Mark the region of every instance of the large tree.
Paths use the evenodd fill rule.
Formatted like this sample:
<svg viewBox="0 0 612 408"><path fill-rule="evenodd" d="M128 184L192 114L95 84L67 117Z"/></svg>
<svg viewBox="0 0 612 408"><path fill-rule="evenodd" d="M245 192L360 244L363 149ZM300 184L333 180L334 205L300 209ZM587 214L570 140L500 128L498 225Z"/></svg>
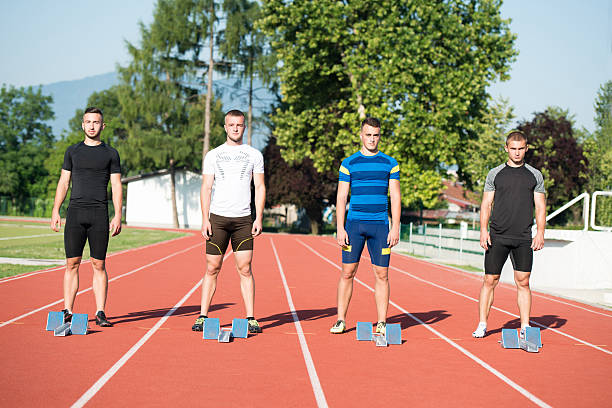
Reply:
<svg viewBox="0 0 612 408"><path fill-rule="evenodd" d="M587 166L587 160L584 155L582 147L577 140L571 119L567 111L549 107L543 112L535 113L532 120L521 122L517 128L523 131L528 138L529 148L525 157L526 162L542 171L545 179L545 184L547 191L547 207L549 211L556 209L581 193L586 184Z"/></svg>
<svg viewBox="0 0 612 408"><path fill-rule="evenodd" d="M265 0L261 26L272 39L271 43L280 61L279 76L284 104L274 112L272 119L279 145L284 147L283 157L293 163L309 158L318 171L327 171L359 147L359 122L366 116L379 117L383 122L381 149L396 158L400 164L403 204L420 200L427 206L435 204L441 187L441 178L448 165L457 164L462 168L467 157L458 153L469 139L475 139L481 122L487 110L487 85L498 78L505 79L511 62L517 53L513 48L515 37L509 30L508 21L500 17L500 1L470 1L384 0L375 3L364 0L349 1L323 0L315 2L299 1Z"/></svg>
<svg viewBox="0 0 612 408"><path fill-rule="evenodd" d="M53 97L43 95L40 88L35 90L31 87L25 88L19 88L3 85L0 89L0 195L6 195L12 198L16 204L20 204L29 197L41 197L45 194L48 173L44 165L50 146L53 140L52 129L47 122L54 117L51 107Z"/></svg>

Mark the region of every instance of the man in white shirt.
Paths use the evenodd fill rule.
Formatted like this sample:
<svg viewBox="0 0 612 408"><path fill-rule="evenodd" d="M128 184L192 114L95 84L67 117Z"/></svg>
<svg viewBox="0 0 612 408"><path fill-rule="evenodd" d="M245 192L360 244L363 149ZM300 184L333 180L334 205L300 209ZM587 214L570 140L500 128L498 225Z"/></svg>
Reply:
<svg viewBox="0 0 612 408"><path fill-rule="evenodd" d="M207 269L203 279L202 288L201 313L192 327L193 331L201 331L217 286L217 278L222 266L224 254L231 239L236 265L240 278L241 293L244 301L249 333L260 333L261 329L254 315L254 304L255 286L251 266L253 254L253 238L261 234L263 212L265 201L264 166L262 153L248 145L243 144L243 135L245 128L245 117L241 111L231 110L226 114L224 127L227 135L226 142L205 154L201 192L202 226L202 234L206 241L206 251ZM254 221L251 214L251 179L254 183L256 215Z"/></svg>

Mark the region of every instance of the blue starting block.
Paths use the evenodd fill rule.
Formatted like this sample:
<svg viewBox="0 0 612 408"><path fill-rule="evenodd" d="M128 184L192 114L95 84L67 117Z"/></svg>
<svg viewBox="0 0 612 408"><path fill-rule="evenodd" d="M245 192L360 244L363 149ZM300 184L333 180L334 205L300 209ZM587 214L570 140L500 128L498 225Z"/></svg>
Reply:
<svg viewBox="0 0 612 408"><path fill-rule="evenodd" d="M220 332L220 322L218 318L207 318L204 320L203 333L203 339L208 340L218 340Z"/></svg>
<svg viewBox="0 0 612 408"><path fill-rule="evenodd" d="M46 328L47 331L53 331L64 324L64 316L63 312L49 312L48 314Z"/></svg>
<svg viewBox="0 0 612 408"><path fill-rule="evenodd" d="M247 319L244 319L234 318L232 322L232 326L231 333L234 338L247 338L248 336L248 323Z"/></svg>
<svg viewBox="0 0 612 408"><path fill-rule="evenodd" d="M88 330L88 314L72 314L71 325L70 330L71 334L80 335L86 335Z"/></svg>
<svg viewBox="0 0 612 408"><path fill-rule="evenodd" d="M402 343L401 332L401 325L399 324L387 324L386 327L386 339L388 343L388 344L395 345L401 345Z"/></svg>
<svg viewBox="0 0 612 408"><path fill-rule="evenodd" d="M362 341L371 341L372 339L372 330L373 330L371 322L358 322L357 325L356 330L357 340Z"/></svg>
<svg viewBox="0 0 612 408"><path fill-rule="evenodd" d="M503 348L508 349L522 349L528 352L537 353L542 346L539 328L527 327L525 331L525 339L519 338L519 332L515 329L502 329L502 337L500 342Z"/></svg>

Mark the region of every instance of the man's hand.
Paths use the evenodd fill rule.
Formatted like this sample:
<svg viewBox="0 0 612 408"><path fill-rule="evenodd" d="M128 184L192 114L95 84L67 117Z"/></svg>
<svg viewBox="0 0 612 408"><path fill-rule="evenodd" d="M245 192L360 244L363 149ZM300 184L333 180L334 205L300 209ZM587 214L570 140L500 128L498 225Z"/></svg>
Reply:
<svg viewBox="0 0 612 408"><path fill-rule="evenodd" d="M387 242L390 248L398 244L399 240L399 228L397 228L393 227L388 233Z"/></svg>
<svg viewBox="0 0 612 408"><path fill-rule="evenodd" d="M348 246L349 244L348 235L345 230L346 229L342 228L337 230L337 237L336 235L338 245L342 247Z"/></svg>
<svg viewBox="0 0 612 408"><path fill-rule="evenodd" d="M544 235L539 233L536 233L536 235L532 240L531 248L535 251L541 250L543 248L544 244Z"/></svg>
<svg viewBox="0 0 612 408"><path fill-rule="evenodd" d="M50 227L53 231L58 232L60 231L61 227L61 218L59 214L60 213L53 212L51 220Z"/></svg>
<svg viewBox="0 0 612 408"><path fill-rule="evenodd" d="M262 233L262 221L260 218L256 218L253 224L251 233L254 238Z"/></svg>
<svg viewBox="0 0 612 408"><path fill-rule="evenodd" d="M202 231L201 229L202 236L206 239L204 240L209 240L212 235L212 228L210 222L208 218L205 218L207 219L203 222Z"/></svg>
<svg viewBox="0 0 612 408"><path fill-rule="evenodd" d="M491 241L489 232L486 230L482 230L481 228L480 237L480 245L483 249L488 250L491 245Z"/></svg>
<svg viewBox="0 0 612 408"><path fill-rule="evenodd" d="M121 231L121 217L117 215L118 216L113 217L109 225L109 231L111 232L111 236L115 236L119 234Z"/></svg>

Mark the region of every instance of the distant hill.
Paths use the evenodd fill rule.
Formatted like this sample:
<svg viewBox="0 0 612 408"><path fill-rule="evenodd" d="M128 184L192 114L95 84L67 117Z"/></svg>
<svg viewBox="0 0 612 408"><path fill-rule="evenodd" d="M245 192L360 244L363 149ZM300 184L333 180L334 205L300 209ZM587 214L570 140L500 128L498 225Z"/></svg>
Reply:
<svg viewBox="0 0 612 408"><path fill-rule="evenodd" d="M55 119L49 122L52 127L54 136L59 137L63 130L67 130L69 120L73 117L77 109L84 109L88 98L93 92L105 90L119 83L117 73L111 72L104 74L93 76L71 81L63 81L42 86L42 94L54 96L52 108L55 114ZM248 101L245 90L238 87L235 80L222 78L223 79L215 79L215 94L221 98L225 110L234 109L242 109L246 113ZM254 116L261 116L265 110L269 110L269 105L274 99L274 95L266 88L258 84L255 91ZM267 140L267 130L265 126L255 123L254 140L254 147L262 150Z"/></svg>

